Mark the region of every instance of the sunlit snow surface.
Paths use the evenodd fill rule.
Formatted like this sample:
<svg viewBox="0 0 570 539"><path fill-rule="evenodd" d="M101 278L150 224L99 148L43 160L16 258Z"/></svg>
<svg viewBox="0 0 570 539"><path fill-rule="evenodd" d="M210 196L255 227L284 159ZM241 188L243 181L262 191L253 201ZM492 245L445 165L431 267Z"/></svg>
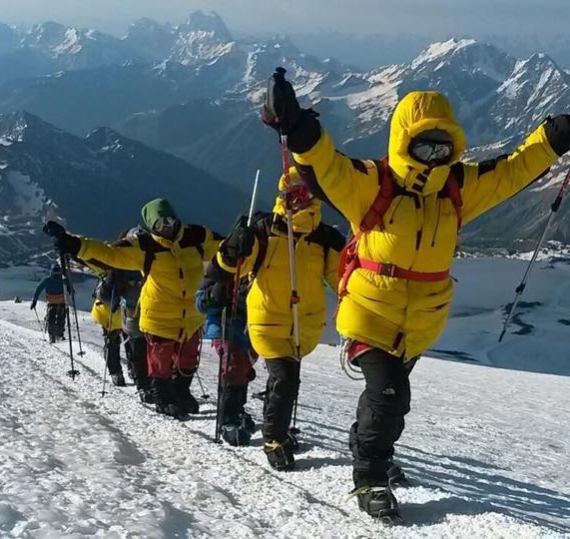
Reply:
<svg viewBox="0 0 570 539"><path fill-rule="evenodd" d="M85 312L80 315L85 356L76 358L81 375L73 381L66 376L69 365L67 342L52 347L44 341L29 303L0 302L0 537L250 537L305 538L425 537L514 538L570 537L570 487L568 415L570 411L570 377L484 366L470 358L463 362L423 358L412 374L413 402L396 455L415 485L397 492L407 526L388 530L358 511L355 501L346 499L351 486L350 456L345 443L362 383L349 380L338 368L338 348L322 345L303 362L299 418L303 447L297 458L298 471L282 475L268 468L258 432L251 447L236 449L212 443L217 360L206 342L199 374L210 399L204 401L199 415L184 423L162 418L140 405L132 386L124 389L111 388L101 397L103 367L100 332ZM463 261L457 268L457 310L511 297L524 261ZM475 355L476 344L481 344L483 359L500 332L500 317L474 312L466 316L456 310L440 346L458 346L471 317L464 353ZM552 270L542 264L528 289L528 300L549 282L552 289L563 291L566 266L559 264ZM510 332L505 339L503 363L524 353L534 334L518 336ZM0 272L0 294L33 289L35 282L4 278L10 271ZM544 311L530 311L524 320L541 328ZM267 373L261 365L251 391L262 390ZM543 348L563 347L569 336L561 332L558 342L550 338ZM247 405L256 419L261 417L261 401L251 400ZM469 341L479 328L486 337L474 344ZM203 395L196 379L193 385L195 396ZM533 370L530 356L522 369ZM472 286L476 275L480 276L478 287ZM81 285L83 299L89 286ZM33 269L28 276L38 278Z"/></svg>

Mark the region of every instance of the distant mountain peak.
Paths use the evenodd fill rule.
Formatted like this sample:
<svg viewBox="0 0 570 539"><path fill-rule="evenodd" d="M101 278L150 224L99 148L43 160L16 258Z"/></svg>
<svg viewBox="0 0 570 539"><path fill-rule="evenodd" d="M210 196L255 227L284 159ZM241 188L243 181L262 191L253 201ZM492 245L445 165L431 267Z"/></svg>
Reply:
<svg viewBox="0 0 570 539"><path fill-rule="evenodd" d="M543 68L547 67L551 67L559 70L559 69L555 61L548 55L542 52L538 52L533 54L526 60L524 62L527 66L531 66L535 67L539 66Z"/></svg>
<svg viewBox="0 0 570 539"><path fill-rule="evenodd" d="M444 42L437 42L429 44L425 49L424 48L412 63L413 68L414 64L418 65L422 63L431 62L455 52L457 50L477 44L477 41L473 39L460 39L452 38Z"/></svg>
<svg viewBox="0 0 570 539"><path fill-rule="evenodd" d="M59 45L65 37L67 32L70 28L59 23L51 21L47 21L40 24L34 25L28 33L26 41L29 45L40 47L46 47L50 48Z"/></svg>
<svg viewBox="0 0 570 539"><path fill-rule="evenodd" d="M198 10L191 13L183 24L178 27L178 31L191 32L202 32L210 34L215 37L220 41L229 42L233 41L233 38L222 18L214 11L206 14L200 10Z"/></svg>

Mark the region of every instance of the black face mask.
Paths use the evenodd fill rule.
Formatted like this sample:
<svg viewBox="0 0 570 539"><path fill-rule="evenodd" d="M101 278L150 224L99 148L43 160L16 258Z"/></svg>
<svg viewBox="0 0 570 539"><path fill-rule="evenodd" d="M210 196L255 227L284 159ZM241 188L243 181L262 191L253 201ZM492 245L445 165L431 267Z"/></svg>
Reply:
<svg viewBox="0 0 570 539"><path fill-rule="evenodd" d="M439 166L447 164L450 162L454 152L454 147L453 142L447 141L440 141L425 139L419 136L412 139L408 147L408 152L411 157L420 163L432 166Z"/></svg>

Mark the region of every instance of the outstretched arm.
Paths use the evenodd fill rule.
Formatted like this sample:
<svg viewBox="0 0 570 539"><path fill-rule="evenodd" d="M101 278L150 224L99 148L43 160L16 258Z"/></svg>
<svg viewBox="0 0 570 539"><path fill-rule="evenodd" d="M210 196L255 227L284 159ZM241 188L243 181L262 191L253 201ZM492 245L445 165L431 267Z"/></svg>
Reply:
<svg viewBox="0 0 570 539"><path fill-rule="evenodd" d="M145 254L143 250L138 246L113 246L96 240L81 238L81 245L77 254L78 258L83 260L88 264L92 264L101 267L114 268L126 270L131 270L142 271L144 266Z"/></svg>
<svg viewBox="0 0 570 539"><path fill-rule="evenodd" d="M43 228L43 232L54 239L54 247L62 254L68 254L89 264L95 265L103 269L115 268L120 269L141 271L144 267L145 252L138 246L111 245L98 241L68 234L61 224L54 221L48 221Z"/></svg>
<svg viewBox="0 0 570 539"><path fill-rule="evenodd" d="M495 159L474 164L463 164L464 179L462 196L463 202L462 214L463 224L467 223L511 197L542 176L570 147L570 117L564 116L559 116L553 119L550 118L542 125L527 137L523 144L512 153Z"/></svg>

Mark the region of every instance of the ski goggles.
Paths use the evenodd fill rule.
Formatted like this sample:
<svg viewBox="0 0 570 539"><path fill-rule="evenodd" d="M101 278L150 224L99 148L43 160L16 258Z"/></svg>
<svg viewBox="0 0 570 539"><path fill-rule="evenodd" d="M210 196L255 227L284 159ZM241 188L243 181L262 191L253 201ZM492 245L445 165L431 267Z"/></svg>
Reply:
<svg viewBox="0 0 570 539"><path fill-rule="evenodd" d="M412 158L421 163L429 165L442 165L447 163L450 161L454 151L454 147L453 142L447 141L440 141L419 138L413 138L408 147L408 153Z"/></svg>
<svg viewBox="0 0 570 539"><path fill-rule="evenodd" d="M289 190L281 191L281 196L285 203L286 208L290 208L294 211L299 211L309 207L314 197L306 186L297 184L292 186Z"/></svg>
<svg viewBox="0 0 570 539"><path fill-rule="evenodd" d="M152 232L160 236L165 237L172 237L176 233L179 226L179 221L176 217L166 216L158 219L154 224L152 228Z"/></svg>

